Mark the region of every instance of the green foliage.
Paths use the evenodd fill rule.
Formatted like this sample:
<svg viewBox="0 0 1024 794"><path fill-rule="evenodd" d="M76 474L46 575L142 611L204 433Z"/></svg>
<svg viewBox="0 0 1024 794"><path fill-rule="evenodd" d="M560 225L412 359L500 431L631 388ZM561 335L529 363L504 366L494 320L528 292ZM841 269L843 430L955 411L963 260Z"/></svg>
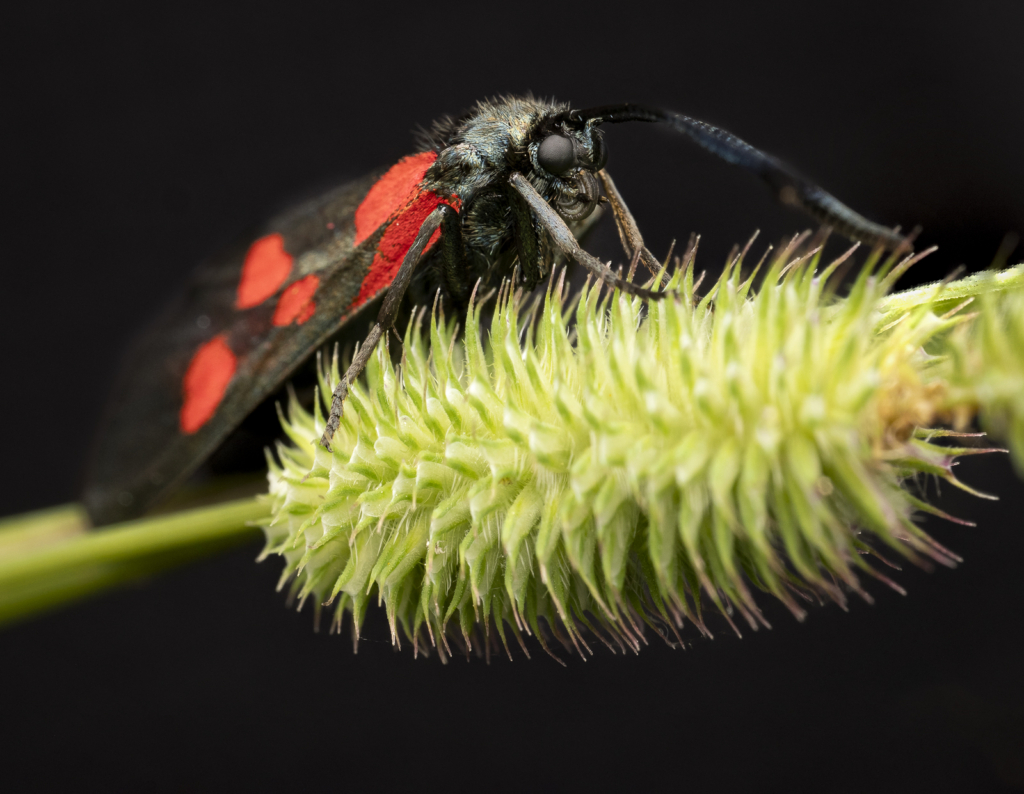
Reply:
<svg viewBox="0 0 1024 794"><path fill-rule="evenodd" d="M845 256L818 272L817 253L801 253L799 239L769 260L758 291L737 257L703 299L695 292L692 253L666 286L675 295L651 304L592 286L570 302L560 280L539 304L525 309L507 286L499 292L488 335L481 332L481 302L470 307L462 340L438 312L408 329L398 369L382 346L348 399L332 455L316 444L325 423L319 404L311 416L293 400L282 421L293 443L270 460L266 554L281 554L294 596L333 606L335 629L350 612L355 638L371 601L384 604L395 644L408 637L417 652L436 648L443 660L458 646L487 651L530 633L550 652L550 637L584 655L593 636L614 649L640 649L645 625L670 642L687 620L710 637L708 611L721 614L733 628L768 626L753 595L770 593L802 619L806 603L824 597L844 605L850 592L869 600L864 576L897 586L876 569L883 552L924 565L958 561L914 522L922 510L943 515L923 500L924 474L961 486L950 470L956 457L986 450L945 445L952 433L939 425L964 427L976 413L1024 452L1024 305L1019 268L998 276L933 286L897 297L884 294L909 263L869 257L847 297L838 300L828 284ZM960 310L973 294L987 293L981 323ZM338 371L336 360L319 385L328 398Z"/></svg>

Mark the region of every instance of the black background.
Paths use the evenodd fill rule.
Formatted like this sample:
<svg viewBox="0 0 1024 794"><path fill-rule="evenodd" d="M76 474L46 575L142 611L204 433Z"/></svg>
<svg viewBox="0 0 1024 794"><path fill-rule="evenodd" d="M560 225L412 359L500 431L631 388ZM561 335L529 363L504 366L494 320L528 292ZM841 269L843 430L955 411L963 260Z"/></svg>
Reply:
<svg viewBox="0 0 1024 794"><path fill-rule="evenodd" d="M73 500L90 436L123 346L202 256L292 198L410 153L411 128L491 94L529 90L586 105L628 100L659 103L719 124L787 160L873 220L926 228L920 242L942 247L906 284L940 277L962 262L975 270L989 264L1006 231L1024 230L1023 8L1016 2L962 3L722 3L602 4L332 4L256 3L210 6L37 2L2 20L2 311L4 453L0 462L0 515ZM288 612L274 589L278 563L252 565L256 544L0 633L0 715L4 790L237 788L318 791L398 788L746 791L1008 791L1024 789L1024 674L1021 488L1005 459L965 462L960 477L1005 497L995 504L947 492L941 505L980 522L976 530L927 521L935 536L967 558L957 571L903 571L906 599L873 586L878 604L815 609L803 626L769 604L774 630L735 640L723 631L683 652L653 645L634 658L607 654L562 669L547 659L442 664L391 651L383 621L372 617L356 657L347 639L312 633L310 616ZM755 180L644 124L609 132L610 167L656 253L700 230L704 265L712 269L757 226L769 242L808 225ZM598 254L614 256L614 235L605 229L589 245Z"/></svg>

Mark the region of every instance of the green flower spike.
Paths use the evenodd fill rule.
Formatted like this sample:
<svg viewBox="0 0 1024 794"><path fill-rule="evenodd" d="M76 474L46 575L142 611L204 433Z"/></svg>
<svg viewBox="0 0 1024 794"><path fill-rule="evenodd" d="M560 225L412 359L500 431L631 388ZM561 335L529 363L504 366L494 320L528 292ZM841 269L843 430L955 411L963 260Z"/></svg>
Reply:
<svg viewBox="0 0 1024 794"><path fill-rule="evenodd" d="M869 601L864 576L901 589L877 569L883 554L953 567L959 559L928 536L913 520L922 511L950 518L924 501L920 474L933 475L972 492L951 473L956 457L993 450L944 445L956 433L937 426L963 427L978 411L991 428L1008 432L1024 452L1024 338L1024 295L998 295L1024 278L1021 267L887 297L888 288L919 256L899 262L871 255L846 298L835 298L828 279L853 251L817 272L819 251L801 253L802 236L772 258L756 294L738 255L703 299L695 294L693 251L665 287L677 295L652 304L591 285L572 304L561 279L527 311L507 284L499 291L486 342L480 334L481 301L470 306L462 341L436 307L425 335L419 322L409 325L398 369L382 347L349 397L332 455L317 444L325 422L319 403L311 416L293 399L282 422L294 446L278 445L279 462L270 457L266 554L281 554L294 596L334 607L333 630L350 611L356 641L370 600L384 603L394 644L405 634L416 652L490 651L513 635L528 656L523 634L533 635L550 654L550 636L587 658L591 636L615 650L640 650L645 625L672 644L687 621L709 637L708 612L720 613L735 631L768 625L753 596L757 590L774 595L800 620L806 603L827 598L844 607L851 592ZM961 311L973 295L989 293L983 321ZM320 394L330 395L339 371L336 356L328 372L321 366ZM1005 364L991 380L979 376L996 356Z"/></svg>

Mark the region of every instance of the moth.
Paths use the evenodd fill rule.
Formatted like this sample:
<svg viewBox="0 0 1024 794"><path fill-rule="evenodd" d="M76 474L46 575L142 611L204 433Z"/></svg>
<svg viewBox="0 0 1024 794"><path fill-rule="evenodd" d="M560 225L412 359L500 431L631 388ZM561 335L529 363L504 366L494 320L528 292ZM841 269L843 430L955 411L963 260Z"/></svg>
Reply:
<svg viewBox="0 0 1024 794"><path fill-rule="evenodd" d="M197 271L183 294L156 321L128 355L86 476L83 500L95 525L125 520L145 511L186 479L244 419L338 331L376 310L376 320L336 389L322 444L328 449L340 419L348 386L358 377L380 339L392 328L415 273L440 288L450 305L464 306L477 280L513 275L526 290L543 281L558 256L575 262L608 285L654 300L661 295L636 285L585 251L576 239L579 230L601 202L610 206L627 257L656 272L660 265L644 245L638 226L608 172L604 125L643 121L665 125L712 153L763 178L783 202L799 208L849 238L892 249L908 244L897 232L867 220L786 165L726 131L678 113L629 103L576 110L567 104L522 96L483 101L462 116L441 118L420 136L419 150L391 166L340 186L271 220L253 237L213 258Z"/></svg>

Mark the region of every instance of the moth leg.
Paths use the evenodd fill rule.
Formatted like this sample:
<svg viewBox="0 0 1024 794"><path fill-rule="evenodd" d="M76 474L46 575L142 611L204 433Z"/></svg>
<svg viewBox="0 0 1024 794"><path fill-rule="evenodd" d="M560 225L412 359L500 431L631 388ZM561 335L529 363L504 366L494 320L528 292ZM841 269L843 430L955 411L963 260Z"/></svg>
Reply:
<svg viewBox="0 0 1024 794"><path fill-rule="evenodd" d="M466 303L470 289L460 214L453 208L443 205L437 209L444 210L441 226L441 237L440 244L445 285L452 298L460 305Z"/></svg>
<svg viewBox="0 0 1024 794"><path fill-rule="evenodd" d="M509 178L509 183L525 201L540 225L551 237L557 248L567 256L582 265L608 285L618 288L625 293L640 296L650 300L663 298L665 293L647 290L623 279L586 251L582 249L564 221L523 176L516 171Z"/></svg>
<svg viewBox="0 0 1024 794"><path fill-rule="evenodd" d="M603 207L608 201L602 201L586 218L582 219L569 227L573 235L582 248L590 234L604 216L605 211ZM561 250L557 249L551 252L549 273L562 267L568 262L567 258Z"/></svg>
<svg viewBox="0 0 1024 794"><path fill-rule="evenodd" d="M513 235L516 245L522 281L525 287L530 290L543 279L542 253L535 218L528 205L516 190L509 186L507 192L513 220Z"/></svg>
<svg viewBox="0 0 1024 794"><path fill-rule="evenodd" d="M637 224L607 170L603 169L596 174L601 181L610 204L620 239L627 257L631 260L639 249L640 260L650 272L652 276L656 276L661 270L661 265L654 256L645 246Z"/></svg>
<svg viewBox="0 0 1024 794"><path fill-rule="evenodd" d="M449 207L441 204L427 216L387 291L376 322L357 352L345 374L334 387L330 412L321 443L328 451L333 450L330 443L340 424L344 401L347 396L349 384L355 381L363 371L382 336L394 323L401 303L413 273L431 236L442 224L446 215L455 212Z"/></svg>

